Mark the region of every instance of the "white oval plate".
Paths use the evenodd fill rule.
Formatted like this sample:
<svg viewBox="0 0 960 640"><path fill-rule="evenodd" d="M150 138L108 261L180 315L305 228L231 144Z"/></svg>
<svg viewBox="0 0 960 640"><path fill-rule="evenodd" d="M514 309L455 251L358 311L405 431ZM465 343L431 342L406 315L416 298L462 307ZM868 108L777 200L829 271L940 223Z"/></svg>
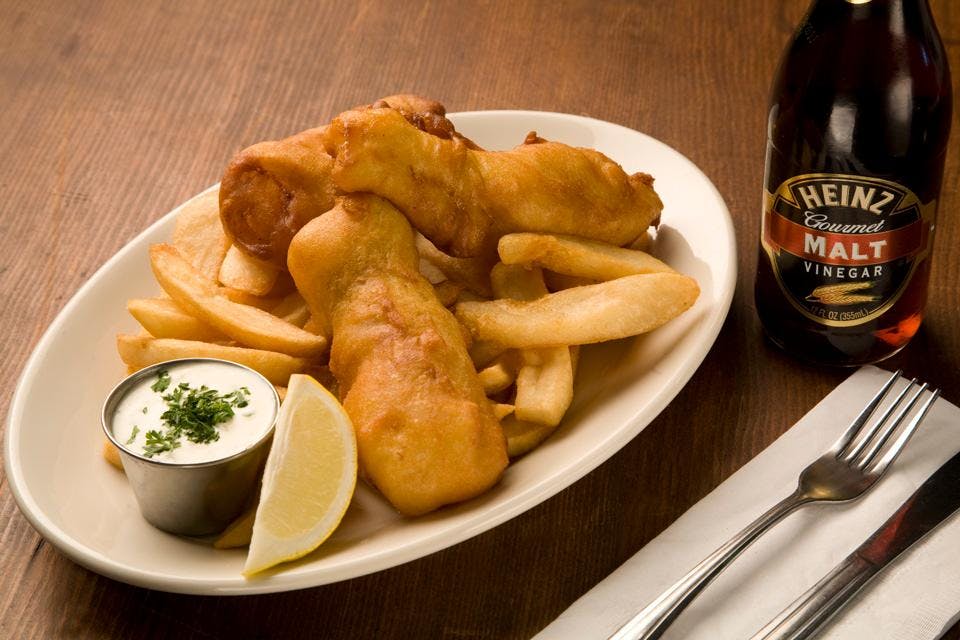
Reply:
<svg viewBox="0 0 960 640"><path fill-rule="evenodd" d="M17 503L34 528L68 556L89 569L127 583L167 591L198 594L249 594L299 589L347 579L391 567L437 551L488 530L547 499L585 475L630 441L672 400L695 371L716 339L731 302L735 283L736 259L733 226L722 198L706 176L684 156L651 137L611 123L571 115L520 111L485 111L452 115L458 129L488 149L511 148L533 129L545 138L600 150L632 172L640 170L653 174L665 206L655 252L674 267L698 280L702 293L692 310L650 335L584 349L574 402L559 430L535 451L510 466L496 488L475 500L417 519L404 519L361 483L347 515L337 532L316 552L269 575L248 582L240 574L246 550L217 551L202 541L173 536L152 528L141 517L125 478L101 458L102 436L97 416L104 398L126 371L115 351L115 333L138 331L125 309L126 299L151 295L158 290L148 265L148 245L169 239L177 210L163 217L117 253L78 291L51 325L29 359L12 400L5 444L6 471Z"/></svg>

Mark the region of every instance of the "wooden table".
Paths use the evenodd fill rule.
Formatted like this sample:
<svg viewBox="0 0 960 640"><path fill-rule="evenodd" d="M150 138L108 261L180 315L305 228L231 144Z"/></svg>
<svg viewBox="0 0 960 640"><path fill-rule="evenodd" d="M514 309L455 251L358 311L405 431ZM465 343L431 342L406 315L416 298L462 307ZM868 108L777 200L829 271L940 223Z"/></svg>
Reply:
<svg viewBox="0 0 960 640"><path fill-rule="evenodd" d="M43 541L20 514L0 475L0 637L278 637L305 634L333 638L525 638L535 633L785 430L849 373L811 368L786 357L763 341L751 294L758 234L768 89L779 54L807 3L803 0L715 2L697 0L492 2L436 1L428 3L275 1L220 2L1 0L0 11L0 149L6 160L0 168L0 307L1 415L28 354L50 321L92 272L139 231L178 203L218 180L224 164L239 148L322 123L344 108L392 93L410 90L438 98L452 110L515 108L569 112L617 122L653 135L688 156L711 177L726 200L737 227L740 275L730 316L706 362L668 409L623 450L571 488L492 531L416 562L347 582L299 592L246 598L201 598L153 592L114 582L80 568ZM960 258L951 248L959 244L958 144L949 153L926 325L895 363L942 386L947 399L960 402ZM960 70L960 7L948 0L932 1L955 70Z"/></svg>

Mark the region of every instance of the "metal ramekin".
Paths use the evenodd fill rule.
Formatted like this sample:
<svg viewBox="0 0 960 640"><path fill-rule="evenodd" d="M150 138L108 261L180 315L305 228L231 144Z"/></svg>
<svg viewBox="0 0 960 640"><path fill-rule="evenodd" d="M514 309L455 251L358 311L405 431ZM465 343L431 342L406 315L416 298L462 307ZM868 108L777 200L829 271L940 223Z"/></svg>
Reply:
<svg viewBox="0 0 960 640"><path fill-rule="evenodd" d="M175 534L199 536L220 532L240 514L256 486L266 458L274 431L280 403L275 387L257 372L240 364L213 358L187 358L162 362L145 368L127 377L114 388L105 400L101 414L101 421L105 436L119 449L121 462L144 518L157 528ZM187 362L215 362L252 371L264 381L273 394L274 410L270 426L263 437L243 451L224 458L200 463L174 463L148 458L129 450L115 438L112 429L112 420L117 405L133 385L146 378L157 375L157 371Z"/></svg>

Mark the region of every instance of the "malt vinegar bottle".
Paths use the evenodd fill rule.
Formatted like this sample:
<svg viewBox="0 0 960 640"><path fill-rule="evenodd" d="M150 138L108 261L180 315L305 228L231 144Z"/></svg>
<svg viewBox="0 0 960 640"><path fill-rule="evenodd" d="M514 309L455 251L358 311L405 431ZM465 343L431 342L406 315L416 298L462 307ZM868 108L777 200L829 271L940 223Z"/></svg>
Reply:
<svg viewBox="0 0 960 640"><path fill-rule="evenodd" d="M769 339L793 355L818 364L854 365L882 360L905 346L921 325L952 109L951 81L945 51L926 0L815 0L784 54L773 86L769 115L760 253L755 288L756 308Z"/></svg>

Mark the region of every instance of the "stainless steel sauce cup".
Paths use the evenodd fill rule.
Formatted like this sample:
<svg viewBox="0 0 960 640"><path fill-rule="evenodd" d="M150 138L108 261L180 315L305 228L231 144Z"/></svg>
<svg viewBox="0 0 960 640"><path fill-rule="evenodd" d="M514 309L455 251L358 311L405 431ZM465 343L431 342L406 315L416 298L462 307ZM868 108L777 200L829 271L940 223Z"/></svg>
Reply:
<svg viewBox="0 0 960 640"><path fill-rule="evenodd" d="M118 448L122 464L144 518L155 527L174 534L200 536L220 532L242 512L256 486L268 452L281 402L274 386L252 369L229 361L207 358L187 358L155 364L130 375L114 388L105 401L101 415L102 426L107 438ZM155 377L160 370L191 362L215 362L248 370L264 380L274 397L274 408L270 426L262 437L241 452L220 459L199 463L172 463L145 457L127 449L114 435L112 422L118 404L130 389L145 378Z"/></svg>

